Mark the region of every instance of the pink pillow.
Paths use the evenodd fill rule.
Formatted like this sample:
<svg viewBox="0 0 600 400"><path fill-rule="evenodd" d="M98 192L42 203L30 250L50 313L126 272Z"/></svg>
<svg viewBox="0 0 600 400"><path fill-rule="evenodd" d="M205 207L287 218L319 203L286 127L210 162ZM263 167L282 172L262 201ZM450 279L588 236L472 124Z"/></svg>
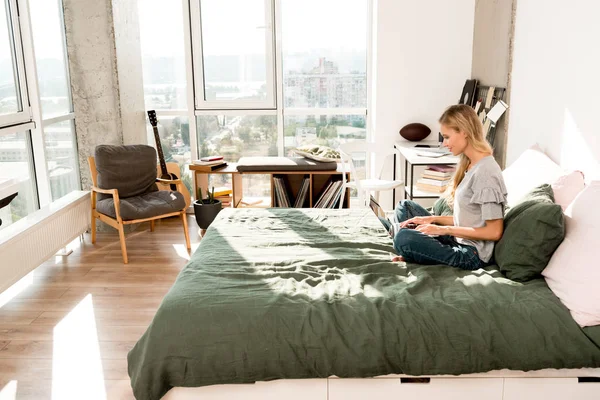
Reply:
<svg viewBox="0 0 600 400"><path fill-rule="evenodd" d="M575 198L585 187L584 174L580 171L572 171L572 172L559 176L551 185L555 198L555 203L560 205L564 211Z"/></svg>
<svg viewBox="0 0 600 400"><path fill-rule="evenodd" d="M600 181L595 181L580 192L565 211L566 233L564 240L554 253L548 265L542 273L548 285L553 292L570 311L575 321L581 326L600 325L600 265L598 253L598 242L597 229L600 224L600 211L597 207L600 203Z"/></svg>

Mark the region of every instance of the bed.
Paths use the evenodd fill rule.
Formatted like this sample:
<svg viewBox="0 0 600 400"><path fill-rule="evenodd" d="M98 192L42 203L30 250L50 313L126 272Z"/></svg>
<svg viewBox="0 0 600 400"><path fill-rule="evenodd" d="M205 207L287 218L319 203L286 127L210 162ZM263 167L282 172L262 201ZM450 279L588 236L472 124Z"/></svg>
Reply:
<svg viewBox="0 0 600 400"><path fill-rule="evenodd" d="M222 211L206 233L200 245L164 299L149 327L128 355L128 370L136 399L159 399L174 387L188 388L279 380L293 380L288 393L295 393L294 384L311 388L306 396L317 399L324 390L327 399L348 398L359 389L334 390L345 378L392 377L394 385L406 376L484 376L488 385L497 385L493 398L506 399L506 377L538 376L542 378L567 377L591 384L582 390L600 394L600 387L595 378L600 376L600 326L580 328L541 278L520 284L504 277L494 266L470 272L444 266L423 266L390 262L392 241L370 209L229 209ZM286 381L269 382L272 391ZM218 393L220 386L211 386L208 393ZM520 373L510 371L549 371Z"/></svg>

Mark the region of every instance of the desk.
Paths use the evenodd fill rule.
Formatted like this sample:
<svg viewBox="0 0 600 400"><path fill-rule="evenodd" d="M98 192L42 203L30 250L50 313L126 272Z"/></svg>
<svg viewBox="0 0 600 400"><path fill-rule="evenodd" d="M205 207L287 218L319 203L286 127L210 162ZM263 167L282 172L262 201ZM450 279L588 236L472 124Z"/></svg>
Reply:
<svg viewBox="0 0 600 400"><path fill-rule="evenodd" d="M412 200L416 198L431 199L440 197L440 193L427 192L414 187L414 166L441 165L453 165L457 164L460 158L456 156L450 155L439 157L426 157L417 155L417 151L421 150L426 152L427 148L415 148L415 145L420 144L437 145L438 141L427 141L415 142L399 141L394 144L394 148L398 149L404 160L404 199L408 198ZM396 179L396 171L397 167L396 160L396 155L394 155L394 165L393 178ZM395 191L393 191L393 204L396 205L395 195ZM408 171L410 165L410 184L408 180Z"/></svg>
<svg viewBox="0 0 600 400"><path fill-rule="evenodd" d="M233 207L240 207L243 195L242 176L251 174L270 175L271 185L271 197L269 207L272 207L275 203L274 176L285 177L288 186L292 196L297 196L302 181L305 176L309 176L309 189L307 202L310 208L317 203L319 197L329 180L342 180L342 165L338 163L337 170L327 170L323 171L315 170L306 171L302 170L278 171L254 171L238 172L236 163L228 163L227 166L213 171L207 172L197 165L191 164L189 168L194 174L195 193L197 193L198 188L202 188L203 193L208 193L208 174L230 174L232 179L232 203ZM343 207L348 209L349 205L350 193L347 188ZM346 167L346 174L348 180L350 175L348 165Z"/></svg>

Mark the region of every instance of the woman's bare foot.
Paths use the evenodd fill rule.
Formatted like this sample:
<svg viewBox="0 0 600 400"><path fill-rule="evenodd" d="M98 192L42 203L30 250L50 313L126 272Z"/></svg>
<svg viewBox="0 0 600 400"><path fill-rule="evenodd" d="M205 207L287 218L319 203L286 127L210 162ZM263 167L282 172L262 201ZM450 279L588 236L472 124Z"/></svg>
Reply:
<svg viewBox="0 0 600 400"><path fill-rule="evenodd" d="M391 259L392 262L402 262L406 260L402 257L404 256L393 256Z"/></svg>

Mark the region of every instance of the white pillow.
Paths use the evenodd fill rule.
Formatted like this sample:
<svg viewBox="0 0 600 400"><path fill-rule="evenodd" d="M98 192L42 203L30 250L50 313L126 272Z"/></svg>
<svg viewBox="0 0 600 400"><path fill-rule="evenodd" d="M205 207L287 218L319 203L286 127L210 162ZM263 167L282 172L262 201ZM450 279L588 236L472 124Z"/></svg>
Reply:
<svg viewBox="0 0 600 400"><path fill-rule="evenodd" d="M581 326L591 326L600 324L600 258L598 254L599 243L597 230L600 225L600 181L595 181L581 191L565 211L566 233L564 240L555 252L547 266L542 273L549 287L570 311L576 322Z"/></svg>
<svg viewBox="0 0 600 400"><path fill-rule="evenodd" d="M337 161L340 160L340 155L338 151L326 146L316 145L305 145L292 150L296 153L296 154L316 161L325 162Z"/></svg>
<svg viewBox="0 0 600 400"><path fill-rule="evenodd" d="M538 145L534 145L522 154L508 167L502 172L507 190L507 206L512 207L522 198L534 188L545 183L549 184L555 181L564 173L561 167L549 158L541 149Z"/></svg>

